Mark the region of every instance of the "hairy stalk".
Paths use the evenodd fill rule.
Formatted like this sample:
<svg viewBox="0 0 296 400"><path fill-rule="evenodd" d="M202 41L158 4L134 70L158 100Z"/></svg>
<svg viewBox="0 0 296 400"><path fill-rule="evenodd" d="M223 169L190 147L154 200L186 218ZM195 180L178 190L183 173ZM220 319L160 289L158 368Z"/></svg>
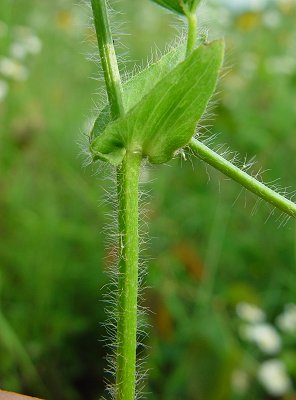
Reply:
<svg viewBox="0 0 296 400"><path fill-rule="evenodd" d="M187 14L188 27L187 46L186 57L190 56L195 47L196 40L197 34L197 16L195 11L194 13Z"/></svg>
<svg viewBox="0 0 296 400"><path fill-rule="evenodd" d="M138 236L138 187L141 158L141 154L131 153L127 153L118 173L119 212L119 229L121 245L120 252L119 279L118 308L118 324L117 347L118 345L116 380L116 400L133 400L135 396L136 372L136 342L137 320L138 273L138 249L139 245Z"/></svg>
<svg viewBox="0 0 296 400"><path fill-rule="evenodd" d="M115 119L124 114L124 110L122 98L122 88L120 75L110 27L107 10L106 0L91 0L92 8L94 17L94 21L97 37L101 61L103 69L106 87L112 115L113 119Z"/></svg>
<svg viewBox="0 0 296 400"><path fill-rule="evenodd" d="M269 188L264 184L231 163L199 141L193 138L190 142L189 145L193 152L200 158L226 175L239 183L247 189L287 214L293 217L296 217L296 204Z"/></svg>
<svg viewBox="0 0 296 400"><path fill-rule="evenodd" d="M291 216L296 217L296 204L276 192L231 163L199 141L193 138L192 138L188 145L196 155L200 158L240 184L258 196L281 210ZM188 31L187 52L186 57L191 54L194 49L197 32L196 14L187 16L188 24ZM191 20L195 16L195 20Z"/></svg>
<svg viewBox="0 0 296 400"><path fill-rule="evenodd" d="M134 400L136 383L136 352L137 312L139 244L138 237L138 196L139 176L141 161L141 155L127 152L122 164L117 169L118 220L119 234L119 267L117 317L116 370L116 379L115 396L116 400ZM123 94L121 82L108 16L106 0L91 0L94 19L100 53L112 116L114 120L124 115Z"/></svg>

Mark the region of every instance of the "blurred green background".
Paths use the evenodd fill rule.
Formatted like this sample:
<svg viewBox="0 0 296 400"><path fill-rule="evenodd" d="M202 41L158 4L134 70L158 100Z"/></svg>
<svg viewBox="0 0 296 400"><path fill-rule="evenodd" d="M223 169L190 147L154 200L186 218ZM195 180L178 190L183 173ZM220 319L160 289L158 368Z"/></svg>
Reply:
<svg viewBox="0 0 296 400"><path fill-rule="evenodd" d="M94 400L103 394L106 363L105 331L102 325L106 317L102 301L108 280L106 270L112 259L112 246L105 243L105 227L110 224L111 205L102 201L106 190L112 190L108 169L102 165L86 166L87 127L97 105L102 101L99 65L88 60L97 54L89 7L85 4L68 0L0 0L0 369L0 388L57 400ZM296 399L296 393L296 281L296 225L271 209L204 164L188 156L188 162L177 158L167 165L145 168L143 189L151 194L145 207L151 239L143 251L147 269L146 284L142 304L150 308L148 337L143 339L149 372L145 388L147 399L184 400ZM256 171L262 167L264 180L271 181L281 177L279 184L289 192L296 189L296 6L295 0L262 1L212 0L200 10L200 30L210 29L210 37L224 35L227 44L226 65L210 120L203 121L205 126L211 125L209 136L219 134L214 143L228 143L231 149L239 151L242 162L257 155ZM135 64L143 65L182 32L182 22L147 0L124 0L111 3L118 12L113 15L117 33L116 44L122 60L122 73L132 72ZM260 324L266 328L258 340L250 331ZM281 368L265 369L267 376L261 370L271 361L276 361Z"/></svg>

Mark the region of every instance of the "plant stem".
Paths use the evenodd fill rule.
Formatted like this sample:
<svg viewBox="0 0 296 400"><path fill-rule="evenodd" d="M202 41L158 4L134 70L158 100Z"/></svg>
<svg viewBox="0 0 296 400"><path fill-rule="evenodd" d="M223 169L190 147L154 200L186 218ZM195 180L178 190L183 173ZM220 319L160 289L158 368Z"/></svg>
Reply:
<svg viewBox="0 0 296 400"><path fill-rule="evenodd" d="M141 158L141 154L131 153L127 152L122 164L118 172L119 217L120 252L119 275L118 309L117 356L116 387L116 400L133 400L135 396L136 372L136 347L137 313L138 277L138 249L139 245L138 238L138 186Z"/></svg>
<svg viewBox="0 0 296 400"><path fill-rule="evenodd" d="M118 222L119 236L119 266L117 318L116 369L116 400L134 400L136 383L137 311L139 242L138 237L138 193L140 166L142 158L140 154L127 152L122 163L117 169ZM106 0L91 0L100 54L112 116L114 120L124 115L123 98L123 93L119 71L108 18Z"/></svg>
<svg viewBox="0 0 296 400"><path fill-rule="evenodd" d="M196 139L192 138L189 145L192 150L197 156L223 173L236 181L252 192L292 217L296 217L296 204L279 194L231 163ZM190 55L194 49L197 32L197 20L196 13L191 13L187 15L188 25L188 30L187 49L186 58Z"/></svg>
<svg viewBox="0 0 296 400"><path fill-rule="evenodd" d="M193 51L195 47L196 40L197 34L197 17L196 12L191 13L187 14L188 27L187 46L186 57L188 57Z"/></svg>
<svg viewBox="0 0 296 400"><path fill-rule="evenodd" d="M285 213L295 218L296 216L296 204L286 198L268 187L264 184L231 163L199 141L193 138L190 142L189 145L193 152L200 158L218 170L242 185L247 189L276 207Z"/></svg>
<svg viewBox="0 0 296 400"><path fill-rule="evenodd" d="M106 0L91 0L95 26L97 37L100 54L100 57L103 69L108 98L110 105L112 117L115 119L124 114L123 99L123 94L120 75L115 51L108 17Z"/></svg>

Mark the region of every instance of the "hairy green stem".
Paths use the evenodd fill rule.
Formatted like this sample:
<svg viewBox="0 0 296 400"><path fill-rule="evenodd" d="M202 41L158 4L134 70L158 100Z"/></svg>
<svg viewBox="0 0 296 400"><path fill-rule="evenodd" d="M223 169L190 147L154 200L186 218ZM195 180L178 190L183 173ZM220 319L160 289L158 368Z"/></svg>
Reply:
<svg viewBox="0 0 296 400"><path fill-rule="evenodd" d="M287 214L293 217L296 217L296 204L286 198L268 187L259 181L231 163L199 141L193 138L190 142L189 145L192 150L197 156L223 173L236 181L253 193L265 200ZM186 57L191 54L194 49L197 32L197 24L196 13L187 15L188 25L188 31L187 50Z"/></svg>
<svg viewBox="0 0 296 400"><path fill-rule="evenodd" d="M139 253L138 230L138 192L141 154L127 152L122 163L117 169L118 222L119 234L119 267L117 317L116 370L116 379L115 394L116 400L135 400L136 383L137 311L138 281L138 263ZM123 94L120 76L107 11L106 0L91 0L100 54L112 116L114 120L124 115Z"/></svg>
<svg viewBox="0 0 296 400"><path fill-rule="evenodd" d="M107 9L106 0L91 0L92 8L94 17L94 21L97 37L101 61L103 69L106 87L112 115L113 119L115 119L124 114L124 111L122 97L122 88L120 75L110 27Z"/></svg>
<svg viewBox="0 0 296 400"><path fill-rule="evenodd" d="M187 46L186 57L188 57L193 51L195 47L197 34L197 16L195 11L194 13L187 14L188 27Z"/></svg>
<svg viewBox="0 0 296 400"><path fill-rule="evenodd" d="M268 187L264 184L231 163L205 145L201 142L193 138L190 142L189 145L193 152L200 158L218 170L242 185L247 189L287 214L295 218L296 216L296 204L286 198Z"/></svg>
<svg viewBox="0 0 296 400"><path fill-rule="evenodd" d="M119 281L118 306L118 321L117 346L118 352L117 356L116 387L116 400L133 400L135 396L136 372L136 348L137 314L138 278L138 260L139 256L138 251L139 246L138 231L138 185L141 160L141 154L127 152L122 164L118 172L119 176L118 183L119 205L119 224L120 246Z"/></svg>

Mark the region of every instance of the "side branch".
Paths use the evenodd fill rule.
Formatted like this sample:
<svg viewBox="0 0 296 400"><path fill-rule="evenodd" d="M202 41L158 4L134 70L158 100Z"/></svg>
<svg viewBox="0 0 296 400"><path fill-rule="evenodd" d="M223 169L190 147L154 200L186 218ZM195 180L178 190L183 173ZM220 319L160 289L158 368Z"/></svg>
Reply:
<svg viewBox="0 0 296 400"><path fill-rule="evenodd" d="M201 142L193 138L190 142L189 146L195 155L215 168L227 176L239 183L247 189L271 204L290 216L296 218L296 204L286 198L268 187L264 184L240 169L208 147Z"/></svg>

